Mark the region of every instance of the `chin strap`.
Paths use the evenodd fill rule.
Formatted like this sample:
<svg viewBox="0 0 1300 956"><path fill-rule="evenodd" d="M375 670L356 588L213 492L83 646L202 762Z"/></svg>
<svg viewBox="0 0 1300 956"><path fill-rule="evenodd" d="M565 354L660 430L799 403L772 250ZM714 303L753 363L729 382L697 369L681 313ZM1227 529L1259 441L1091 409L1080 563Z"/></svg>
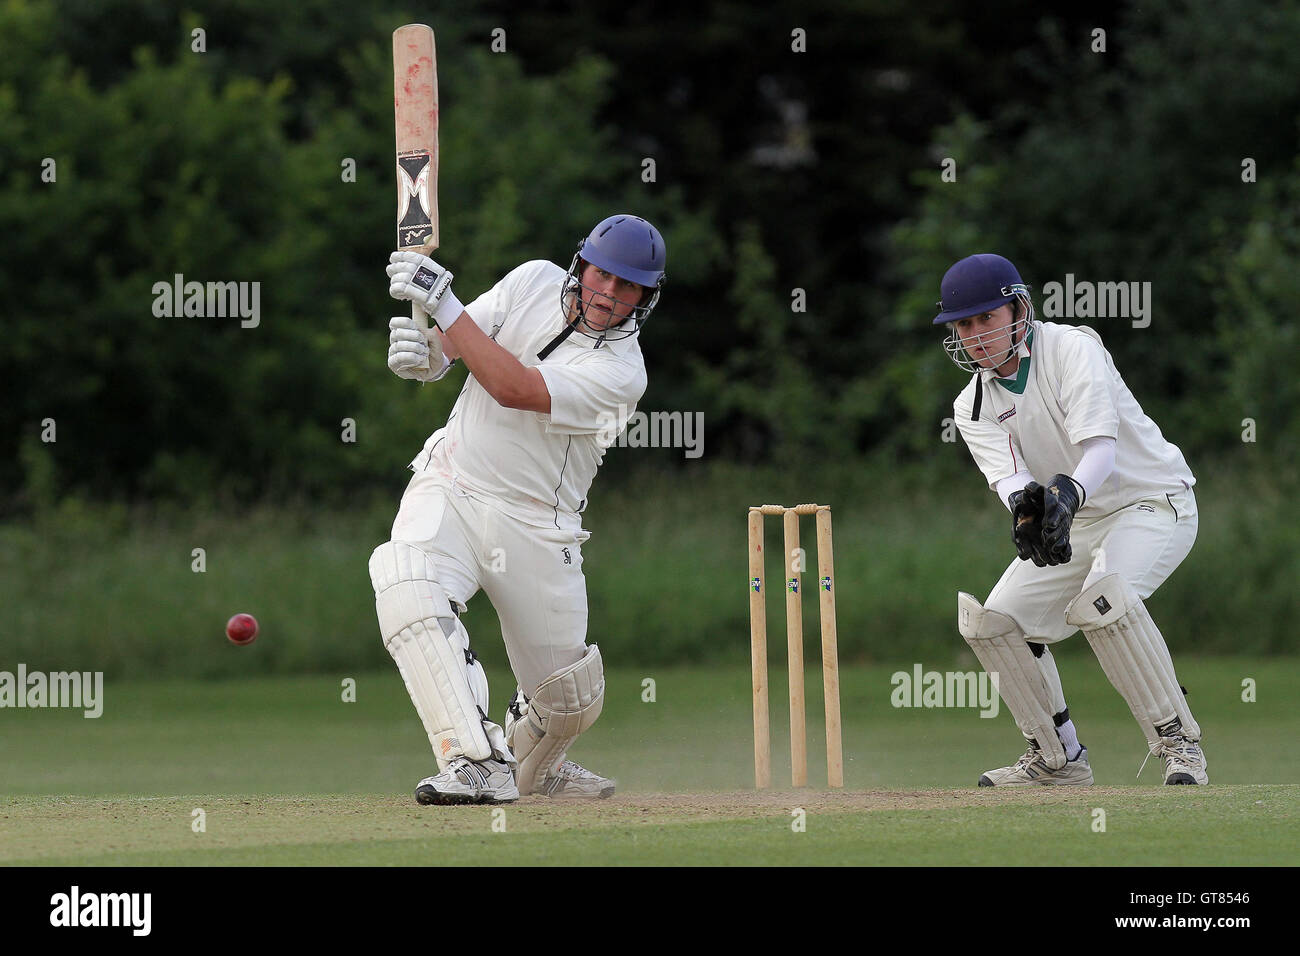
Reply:
<svg viewBox="0 0 1300 956"><path fill-rule="evenodd" d="M573 333L580 319L575 319L574 322L568 324L536 355L539 360L544 360L553 352L556 347Z"/></svg>
<svg viewBox="0 0 1300 956"><path fill-rule="evenodd" d="M580 312L578 317L572 322L566 325L537 355L539 361L545 360L554 350L558 345L570 336L584 320ZM604 329L593 348L598 349L605 345L609 329Z"/></svg>

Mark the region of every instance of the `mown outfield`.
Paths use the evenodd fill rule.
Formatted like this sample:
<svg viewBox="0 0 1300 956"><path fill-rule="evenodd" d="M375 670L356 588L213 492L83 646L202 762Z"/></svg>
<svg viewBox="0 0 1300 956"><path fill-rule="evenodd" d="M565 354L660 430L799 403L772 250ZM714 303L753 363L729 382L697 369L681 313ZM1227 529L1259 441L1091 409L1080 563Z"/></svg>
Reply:
<svg viewBox="0 0 1300 956"><path fill-rule="evenodd" d="M1277 865L1293 863L1300 832L1300 767L1279 757L1300 726L1289 700L1300 673L1296 659L1183 658L1180 672L1203 724L1213 786L1163 789L1153 763L1135 780L1144 747L1133 722L1080 641L1061 655L1061 670L1099 785L1090 789L996 792L973 787L978 772L1018 756L1018 736L1005 712L985 720L972 710L900 710L890 706L891 674L911 664L845 668L844 678L846 790L752 791L748 672L737 667L611 669L605 714L573 755L621 783L617 797L597 804L558 804L530 797L496 814L487 807L421 808L410 798L414 782L430 770L426 743L395 672L193 681L106 682L103 717L92 721L70 711L6 710L0 757L7 770L0 803L0 862L7 864L806 864ZM775 781L789 781L779 679L774 682ZM809 671L811 728L819 728L818 674ZM816 731L810 741L810 778L825 780ZM509 675L493 672L494 710L504 702ZM342 701L343 677L356 679L356 702ZM1255 680L1256 702L1241 701L1244 679ZM193 832L196 808L204 811L205 832ZM654 680L654 702L644 700L648 679Z"/></svg>
<svg viewBox="0 0 1300 956"><path fill-rule="evenodd" d="M1145 747L1135 724L1078 635L1057 649L1070 708L1091 754L1098 787L1085 791L992 793L973 787L980 771L1013 761L1023 748L1007 713L983 720L974 709L896 709L890 705L893 672L976 670L954 627L956 589L985 594L1011 555L1004 512L974 480L829 466L808 474L718 466L687 474L615 475L585 521L595 534L583 549L591 599L591 640L601 645L610 672L604 715L573 756L621 784L614 801L581 807L523 800L495 821L488 808L418 808L410 795L417 780L431 771L427 742L377 632L365 556L386 534L402 479L396 475L391 499L363 502L347 513L282 508L235 512L207 504L136 511L67 499L0 528L0 596L9 624L1 670L103 670L104 716L88 721L74 711L0 709L0 863L693 863L1282 864L1300 834L1300 766L1283 756L1300 727L1292 702L1300 670L1291 622L1299 557L1279 511L1288 495L1272 485L1206 469L1200 486L1202 532L1189 560L1151 601L1205 734L1211 788L1162 788L1155 761L1137 778ZM834 505L847 791L753 792L743 515L749 503L807 499ZM769 593L774 783L789 781L781 595ZM493 613L481 595L465 617L476 649L490 668L497 720L512 689ZM824 781L819 670L809 666L810 780ZM235 610L257 614L263 633L246 649L228 644L221 627ZM816 602L805 602L808 661L817 661ZM206 832L191 831L195 808L205 811ZM792 831L797 807L807 811L805 832ZM342 700L347 678L356 680L356 702ZM1094 832L1095 810L1106 811L1106 832Z"/></svg>

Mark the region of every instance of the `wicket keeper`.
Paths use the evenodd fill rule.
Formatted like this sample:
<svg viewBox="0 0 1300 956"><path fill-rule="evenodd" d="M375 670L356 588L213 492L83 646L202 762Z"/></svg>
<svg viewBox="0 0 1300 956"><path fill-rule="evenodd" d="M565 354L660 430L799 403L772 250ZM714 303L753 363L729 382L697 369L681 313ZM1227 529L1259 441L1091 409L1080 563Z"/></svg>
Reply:
<svg viewBox="0 0 1300 956"><path fill-rule="evenodd" d="M1010 511L1016 556L982 605L969 593L958 594L958 629L985 669L998 675L999 691L1029 746L1014 764L982 773L979 786L1090 785L1094 777L1068 708L1050 647L1081 629L1108 678L1127 703L1153 754L1163 761L1165 784L1208 784L1207 763L1199 743L1202 735L1175 672L1165 640L1143 604L1188 555L1198 531L1194 478L1182 454L1140 408L1094 329L1036 321L1028 288L1011 262L991 253L960 259L943 277L936 325L947 326L946 353L973 378L954 401L954 412L959 431L988 484Z"/></svg>

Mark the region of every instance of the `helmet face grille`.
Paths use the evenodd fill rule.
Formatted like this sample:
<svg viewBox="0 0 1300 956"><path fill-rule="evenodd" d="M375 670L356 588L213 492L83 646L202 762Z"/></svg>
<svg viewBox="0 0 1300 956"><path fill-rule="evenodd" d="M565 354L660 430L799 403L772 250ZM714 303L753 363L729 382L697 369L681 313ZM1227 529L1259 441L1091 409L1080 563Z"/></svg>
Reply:
<svg viewBox="0 0 1300 956"><path fill-rule="evenodd" d="M664 277L660 277L659 284L650 290L650 295L632 309L629 315L619 323L602 330L587 327L585 319L579 318L574 329L591 338L603 341L618 341L638 333L659 301ZM581 281L581 270L586 261L580 252L574 256L561 289L561 309L567 320L583 290L593 291Z"/></svg>
<svg viewBox="0 0 1300 956"><path fill-rule="evenodd" d="M962 339L954 322L948 325L948 334L943 343L944 350L959 368L972 373L999 368L1014 356L1034 320L1034 312L1032 302L1023 286L1014 293L1022 306L1021 315L1007 327L996 331ZM1002 359L985 359L986 362L996 361L996 365L982 365L966 351L968 346L980 346L987 353L1002 354Z"/></svg>

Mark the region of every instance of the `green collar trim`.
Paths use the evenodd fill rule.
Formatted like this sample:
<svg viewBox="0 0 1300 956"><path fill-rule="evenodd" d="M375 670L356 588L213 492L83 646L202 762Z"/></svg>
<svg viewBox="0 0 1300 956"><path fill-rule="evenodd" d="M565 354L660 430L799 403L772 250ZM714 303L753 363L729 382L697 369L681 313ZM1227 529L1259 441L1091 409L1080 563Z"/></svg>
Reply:
<svg viewBox="0 0 1300 956"><path fill-rule="evenodd" d="M1027 355L1021 358L1015 378L997 378L993 380L1010 392L1017 394L1023 394L1028 381L1031 361L1031 355ZM1025 343L1026 348L1032 353L1033 337L1033 330L1031 329L1026 338Z"/></svg>

